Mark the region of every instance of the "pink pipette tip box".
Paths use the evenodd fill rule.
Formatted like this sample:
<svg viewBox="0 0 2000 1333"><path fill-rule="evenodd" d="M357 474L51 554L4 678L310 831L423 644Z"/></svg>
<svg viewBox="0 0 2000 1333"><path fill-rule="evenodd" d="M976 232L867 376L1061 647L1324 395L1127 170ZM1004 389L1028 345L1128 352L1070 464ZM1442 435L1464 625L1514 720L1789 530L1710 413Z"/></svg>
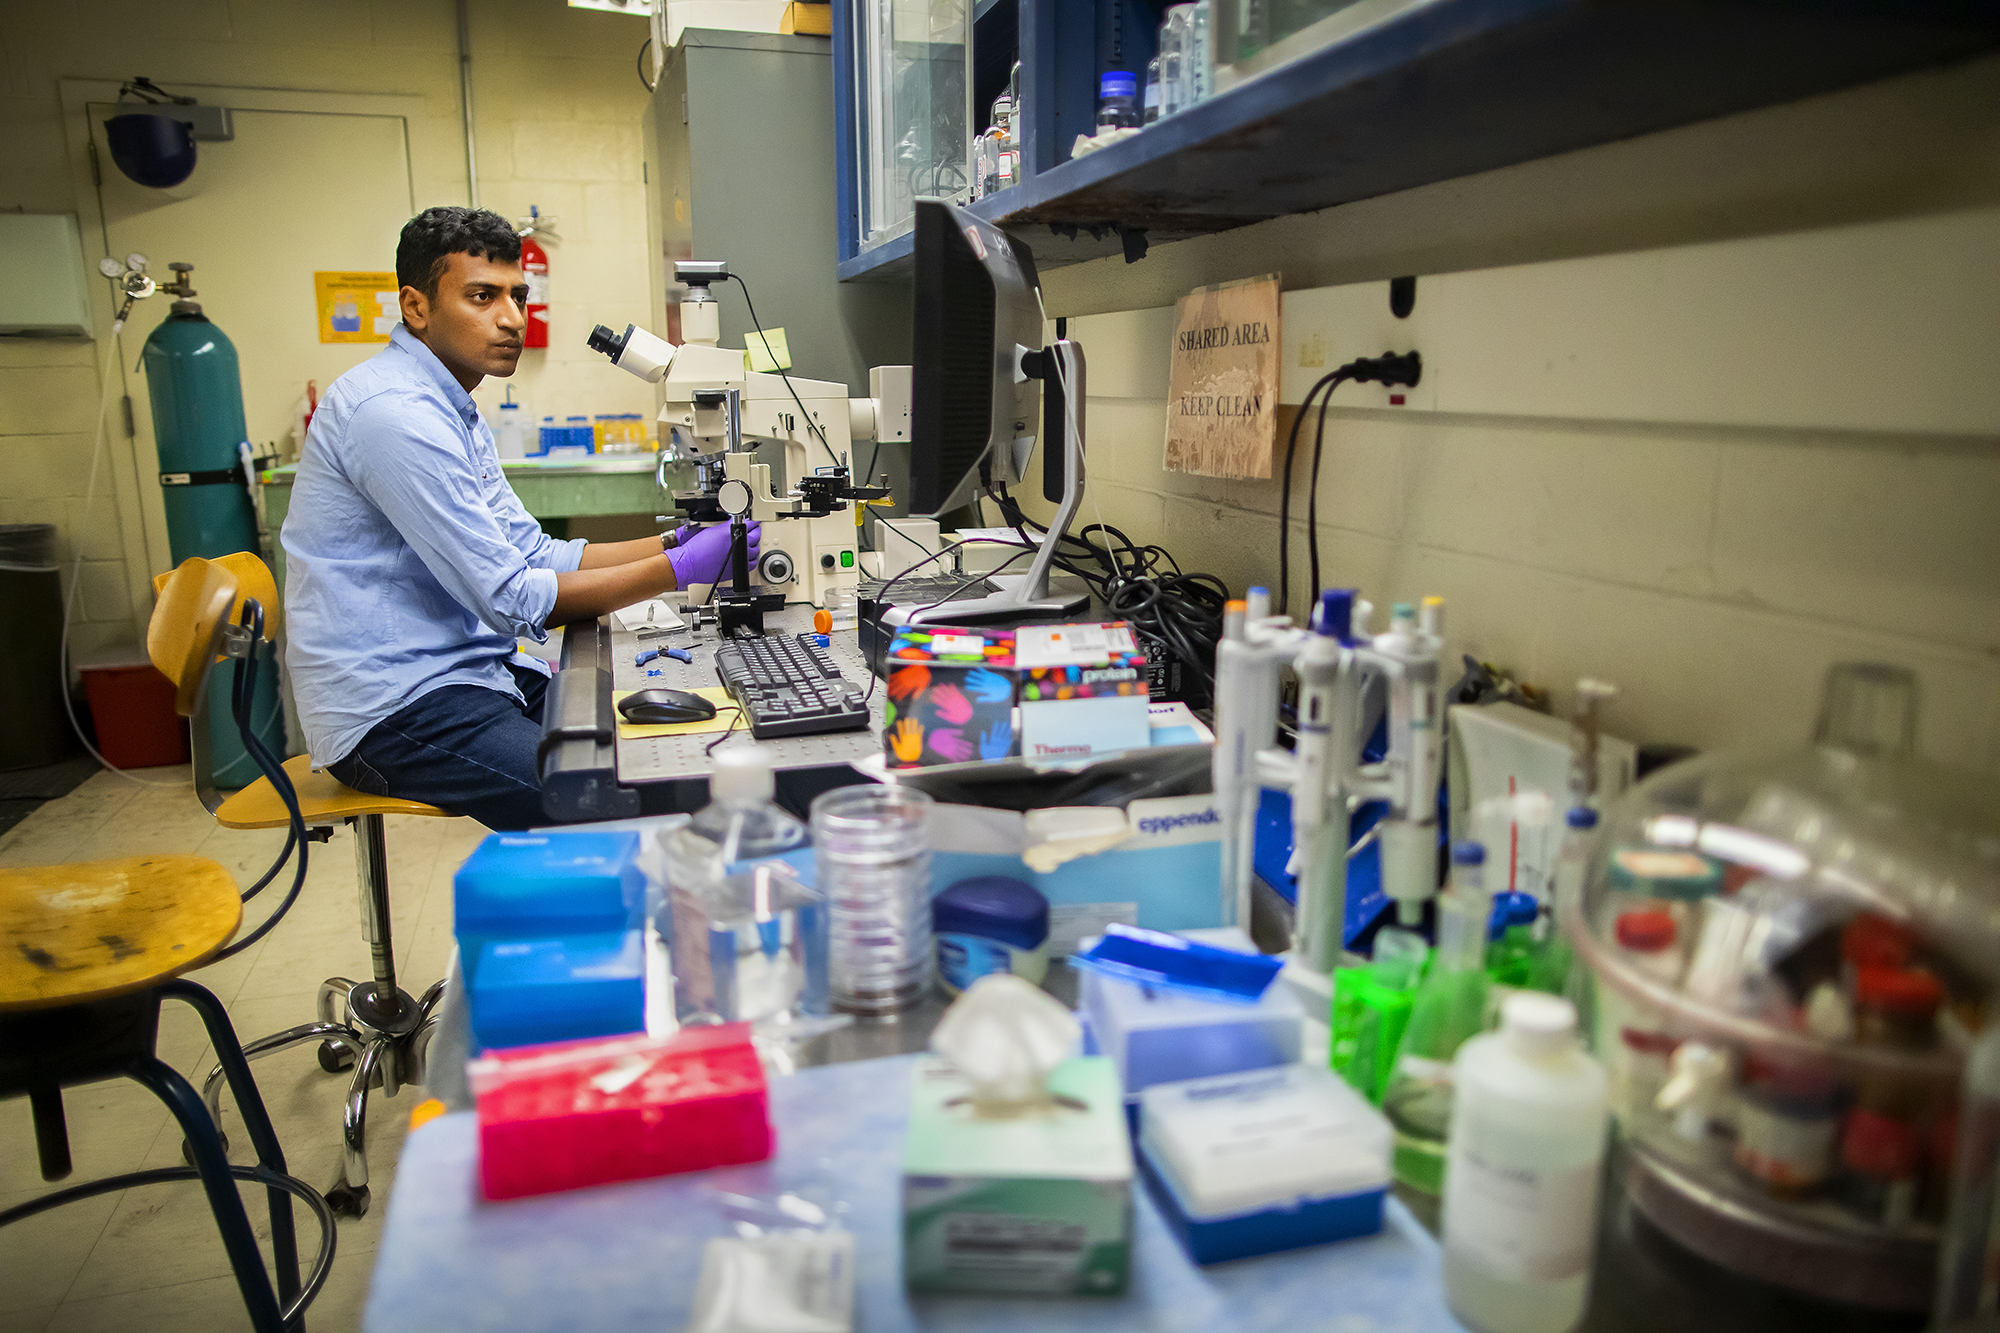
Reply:
<svg viewBox="0 0 2000 1333"><path fill-rule="evenodd" d="M493 1051L473 1064L470 1071L479 1122L481 1187L486 1199L501 1200L768 1159L774 1148L763 1069L751 1041L748 1023L691 1029L669 1038L615 1037Z"/></svg>

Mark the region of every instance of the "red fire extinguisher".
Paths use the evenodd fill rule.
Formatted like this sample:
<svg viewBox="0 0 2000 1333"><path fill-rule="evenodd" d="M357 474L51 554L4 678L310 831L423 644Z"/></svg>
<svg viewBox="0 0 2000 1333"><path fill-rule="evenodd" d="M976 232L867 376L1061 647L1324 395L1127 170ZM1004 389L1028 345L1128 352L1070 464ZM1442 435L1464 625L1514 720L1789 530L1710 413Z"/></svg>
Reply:
<svg viewBox="0 0 2000 1333"><path fill-rule="evenodd" d="M552 235L553 218L541 219L537 207L531 205L530 218L518 228L522 239L521 263L525 274L528 291L525 309L526 323L524 342L525 348L546 348L549 344L548 315L549 285L548 253L536 239L537 234Z"/></svg>

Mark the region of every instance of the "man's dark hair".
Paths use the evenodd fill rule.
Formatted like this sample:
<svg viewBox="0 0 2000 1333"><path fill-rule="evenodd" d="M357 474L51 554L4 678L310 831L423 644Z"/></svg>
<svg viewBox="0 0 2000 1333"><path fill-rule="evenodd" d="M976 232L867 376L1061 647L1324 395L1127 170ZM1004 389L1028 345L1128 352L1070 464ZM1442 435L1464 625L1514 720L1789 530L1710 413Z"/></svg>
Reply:
<svg viewBox="0 0 2000 1333"><path fill-rule="evenodd" d="M517 261L521 253L520 238L508 222L493 212L454 206L429 207L408 222L402 230L396 254L396 272L399 285L413 287L434 299L450 255L461 253L503 262Z"/></svg>

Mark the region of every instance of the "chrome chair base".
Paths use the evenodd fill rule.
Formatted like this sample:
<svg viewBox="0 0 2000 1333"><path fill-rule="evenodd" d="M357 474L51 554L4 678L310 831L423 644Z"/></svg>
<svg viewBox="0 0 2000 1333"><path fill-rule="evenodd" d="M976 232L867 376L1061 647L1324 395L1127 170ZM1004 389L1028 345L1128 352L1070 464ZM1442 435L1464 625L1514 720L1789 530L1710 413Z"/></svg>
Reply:
<svg viewBox="0 0 2000 1333"><path fill-rule="evenodd" d="M354 819L364 933L372 948L374 979L361 982L335 976L322 982L317 993L317 1019L245 1044L242 1053L251 1060L309 1043L315 1044L320 1065L329 1072L353 1070L343 1108L341 1172L323 1196L336 1215L364 1217L371 1203L365 1136L368 1096L378 1086L386 1097L394 1097L406 1086L425 1082L427 1052L445 982L439 979L417 999L397 986L393 960L382 816L368 814ZM225 1077L219 1066L208 1074L202 1091L211 1117L220 1125L220 1103Z"/></svg>

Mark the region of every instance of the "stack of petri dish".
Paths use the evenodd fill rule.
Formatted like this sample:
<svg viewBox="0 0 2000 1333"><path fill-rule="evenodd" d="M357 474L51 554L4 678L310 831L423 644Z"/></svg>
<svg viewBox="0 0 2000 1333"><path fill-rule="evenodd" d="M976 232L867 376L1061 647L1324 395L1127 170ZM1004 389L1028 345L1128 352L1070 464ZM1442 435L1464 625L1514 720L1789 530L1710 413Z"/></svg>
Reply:
<svg viewBox="0 0 2000 1333"><path fill-rule="evenodd" d="M887 1016L911 1007L929 991L934 977L935 953L931 912L932 861L929 839L932 799L921 791L889 786L853 786L830 791L812 802L811 821L819 889L828 903L829 980L834 1008L862 1016Z"/></svg>

